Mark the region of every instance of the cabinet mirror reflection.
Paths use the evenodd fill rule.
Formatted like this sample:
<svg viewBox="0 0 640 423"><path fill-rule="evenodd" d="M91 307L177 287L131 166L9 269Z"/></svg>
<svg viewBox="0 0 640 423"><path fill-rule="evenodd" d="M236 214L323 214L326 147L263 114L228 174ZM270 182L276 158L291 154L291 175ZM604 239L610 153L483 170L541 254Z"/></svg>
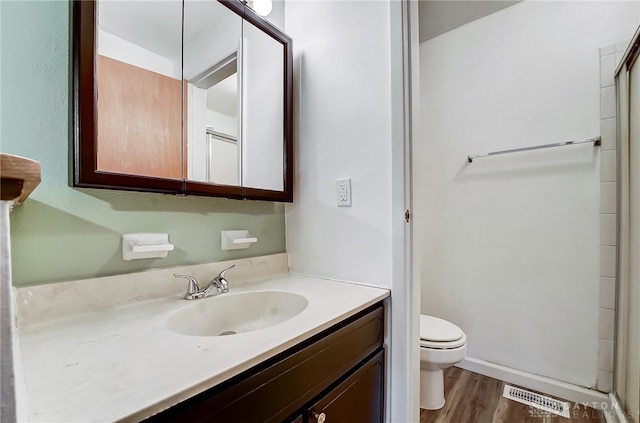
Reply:
<svg viewBox="0 0 640 423"><path fill-rule="evenodd" d="M292 201L291 39L238 0L131 0L74 1L74 77L74 186L153 191L280 201Z"/></svg>
<svg viewBox="0 0 640 423"><path fill-rule="evenodd" d="M241 17L218 2L189 1L184 4L184 77L186 86L185 113L187 156L187 178L194 181L209 182L227 185L242 185L242 170L241 153L243 145L241 134L242 112L242 101L239 97L242 91L242 33L243 21Z"/></svg>
<svg viewBox="0 0 640 423"><path fill-rule="evenodd" d="M97 18L98 23L96 76L97 82L97 148L98 170L109 172L179 179L183 178L182 109L182 39L182 5L180 1L157 1L152 2L99 0Z"/></svg>

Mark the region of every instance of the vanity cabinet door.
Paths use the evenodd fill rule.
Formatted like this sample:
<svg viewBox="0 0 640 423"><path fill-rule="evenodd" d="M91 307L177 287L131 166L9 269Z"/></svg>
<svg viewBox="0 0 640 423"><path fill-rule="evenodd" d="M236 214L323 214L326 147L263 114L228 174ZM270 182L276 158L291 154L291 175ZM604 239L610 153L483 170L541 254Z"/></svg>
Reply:
<svg viewBox="0 0 640 423"><path fill-rule="evenodd" d="M383 421L384 363L384 350L381 350L354 373L336 387L326 394L307 411L307 421L311 423L371 423Z"/></svg>

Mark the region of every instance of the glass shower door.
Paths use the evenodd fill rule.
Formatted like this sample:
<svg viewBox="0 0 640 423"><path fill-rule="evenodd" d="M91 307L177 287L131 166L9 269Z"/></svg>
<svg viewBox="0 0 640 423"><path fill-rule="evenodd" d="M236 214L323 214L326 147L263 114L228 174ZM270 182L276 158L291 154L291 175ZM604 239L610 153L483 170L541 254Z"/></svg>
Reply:
<svg viewBox="0 0 640 423"><path fill-rule="evenodd" d="M640 49L640 29L632 43L634 47L628 51L624 63L616 77L619 116L618 125L619 158L619 208L620 212L619 231L620 246L618 264L617 310L617 322L615 344L614 391L629 422L638 423L640 419L640 259L640 182L640 86L640 66L637 61Z"/></svg>

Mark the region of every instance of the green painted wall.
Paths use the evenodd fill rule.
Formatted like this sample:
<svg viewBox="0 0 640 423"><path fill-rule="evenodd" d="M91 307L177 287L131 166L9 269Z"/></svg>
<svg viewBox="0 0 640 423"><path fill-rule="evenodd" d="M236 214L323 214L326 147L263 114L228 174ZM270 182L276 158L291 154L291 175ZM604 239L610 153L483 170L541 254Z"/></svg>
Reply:
<svg viewBox="0 0 640 423"><path fill-rule="evenodd" d="M41 284L131 272L151 268L200 263L285 252L284 205L278 203L241 201L210 198L70 188L68 182L69 117L69 4L65 1L2 1L0 5L0 151L39 160L42 165L42 183L25 203L15 207L11 214L13 283L17 286ZM121 259L121 234L132 232L167 232L176 248L166 259L151 259L126 262ZM248 229L259 241L246 250L223 252L220 248L220 231L227 229Z"/></svg>

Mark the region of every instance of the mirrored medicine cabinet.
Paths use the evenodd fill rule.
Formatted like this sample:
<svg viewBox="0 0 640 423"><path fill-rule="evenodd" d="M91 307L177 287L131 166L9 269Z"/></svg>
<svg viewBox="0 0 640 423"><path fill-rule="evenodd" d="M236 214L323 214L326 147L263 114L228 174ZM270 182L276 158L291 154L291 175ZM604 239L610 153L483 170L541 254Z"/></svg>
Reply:
<svg viewBox="0 0 640 423"><path fill-rule="evenodd" d="M239 0L75 0L73 4L72 92L73 167L71 180L72 186L274 201L292 201L293 158L292 99L292 54L290 38Z"/></svg>

